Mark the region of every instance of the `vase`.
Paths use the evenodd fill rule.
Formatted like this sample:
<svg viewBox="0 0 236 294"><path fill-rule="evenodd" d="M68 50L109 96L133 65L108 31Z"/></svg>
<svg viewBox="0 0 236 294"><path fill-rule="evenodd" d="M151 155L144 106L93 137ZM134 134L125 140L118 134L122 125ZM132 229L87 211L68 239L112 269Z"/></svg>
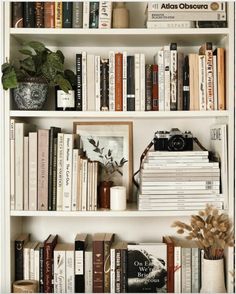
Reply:
<svg viewBox="0 0 236 294"><path fill-rule="evenodd" d="M17 88L13 89L13 95L17 108L21 110L38 110L42 109L48 95L48 85L44 80L36 78L28 78L28 79L21 82L18 84Z"/></svg>
<svg viewBox="0 0 236 294"><path fill-rule="evenodd" d="M126 7L124 2L118 2L120 3L116 3L115 7L113 10L113 20L112 27L115 28L128 28L129 26L129 12L127 8Z"/></svg>
<svg viewBox="0 0 236 294"><path fill-rule="evenodd" d="M110 189L113 183L112 181L101 181L98 188L98 204L99 208L106 209L110 209Z"/></svg>
<svg viewBox="0 0 236 294"><path fill-rule="evenodd" d="M200 293L226 293L225 283L224 268L224 260L223 258L218 260L211 260L203 258L202 273L202 285Z"/></svg>

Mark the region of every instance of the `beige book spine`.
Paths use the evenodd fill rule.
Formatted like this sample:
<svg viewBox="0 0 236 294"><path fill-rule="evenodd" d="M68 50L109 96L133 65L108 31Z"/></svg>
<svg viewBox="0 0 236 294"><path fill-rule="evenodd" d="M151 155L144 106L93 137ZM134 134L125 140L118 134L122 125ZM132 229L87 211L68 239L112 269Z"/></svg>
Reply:
<svg viewBox="0 0 236 294"><path fill-rule="evenodd" d="M23 198L24 202L24 210L28 210L29 208L29 181L28 183L29 175L29 137L24 137L24 186L24 194Z"/></svg>
<svg viewBox="0 0 236 294"><path fill-rule="evenodd" d="M29 210L36 210L37 204L37 184L38 164L37 157L38 143L37 132L30 132L29 135L29 205Z"/></svg>

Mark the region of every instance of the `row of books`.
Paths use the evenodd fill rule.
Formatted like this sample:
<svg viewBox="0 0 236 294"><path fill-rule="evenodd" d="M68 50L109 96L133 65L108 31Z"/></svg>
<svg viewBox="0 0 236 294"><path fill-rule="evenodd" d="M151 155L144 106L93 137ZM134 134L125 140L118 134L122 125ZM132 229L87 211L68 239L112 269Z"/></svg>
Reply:
<svg viewBox="0 0 236 294"><path fill-rule="evenodd" d="M145 13L146 19L145 23L146 27L151 29L172 28L182 28L203 27L225 27L226 25L227 14L226 13L226 2L191 2L186 2L148 2Z"/></svg>
<svg viewBox="0 0 236 294"><path fill-rule="evenodd" d="M112 2L109 1L93 2L88 1L84 2L80 1L72 2L57 1L53 2L12 2L12 27L37 28L95 28L104 29L111 28Z"/></svg>
<svg viewBox="0 0 236 294"><path fill-rule="evenodd" d="M222 210L224 198L220 193L220 173L219 162L210 162L208 156L208 151L149 151L143 163L140 176L140 193L138 201L138 206L139 210L194 210L203 209L208 202L213 205Z"/></svg>
<svg viewBox="0 0 236 294"><path fill-rule="evenodd" d="M30 234L22 234L17 237L15 241L15 280L30 279L39 281L39 293L154 293L158 292L165 293L199 293L201 282L201 253L196 243L182 240L172 237L164 236L162 242L154 243L129 243L121 241L116 241L114 233L95 233L92 238L92 242L89 242L88 234L77 234L73 243L60 243L58 240L58 235L49 235L45 242L30 241Z"/></svg>
<svg viewBox="0 0 236 294"><path fill-rule="evenodd" d="M61 128L53 127L49 129L39 129L35 132L35 126L13 120L12 118L11 123L11 135L10 140L11 152L11 210L61 210L65 211L78 210L97 210L97 192L98 162L90 161L85 155L80 147L79 136L74 134L66 134L61 132Z"/></svg>
<svg viewBox="0 0 236 294"><path fill-rule="evenodd" d="M185 56L183 53L178 51L176 43L172 43L159 50L154 57L154 64L145 64L145 56L142 52L132 55L128 55L126 51L117 53L110 51L108 59L104 59L98 56L84 52L76 54L76 71L77 79L75 105L75 109L81 111L151 111L190 110L225 110L226 106L225 97L225 63L224 48L217 48L213 51L212 43L208 42L199 48L199 54L195 53L191 53Z"/></svg>

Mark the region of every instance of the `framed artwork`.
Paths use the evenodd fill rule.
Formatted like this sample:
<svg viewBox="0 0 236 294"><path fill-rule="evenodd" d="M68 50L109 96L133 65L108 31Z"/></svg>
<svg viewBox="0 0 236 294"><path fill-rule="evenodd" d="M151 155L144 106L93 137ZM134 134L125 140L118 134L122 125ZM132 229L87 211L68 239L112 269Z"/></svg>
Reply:
<svg viewBox="0 0 236 294"><path fill-rule="evenodd" d="M80 138L81 146L86 153L86 156L91 160L100 162L99 177L98 181L107 180L111 180L114 185L119 185L126 186L128 200L132 199L132 186L133 164L133 122L112 122L74 122L74 133L79 134Z"/></svg>

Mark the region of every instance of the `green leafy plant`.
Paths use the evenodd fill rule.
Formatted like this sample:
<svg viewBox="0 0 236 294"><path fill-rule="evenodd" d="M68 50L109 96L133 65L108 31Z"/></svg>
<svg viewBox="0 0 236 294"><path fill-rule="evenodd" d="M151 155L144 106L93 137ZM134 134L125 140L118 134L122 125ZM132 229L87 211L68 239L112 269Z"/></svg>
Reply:
<svg viewBox="0 0 236 294"><path fill-rule="evenodd" d="M14 64L16 62L8 61L2 65L2 85L5 90L17 87L19 82L27 81L33 78L37 78L38 80L46 82L50 86L58 86L67 93L75 84L76 79L75 75L72 71L68 69L64 70L64 57L63 53L59 50L54 52L47 48L42 43L35 41L31 41L23 44L22 48L18 51L22 54L26 56L23 60L19 60L18 64Z"/></svg>
<svg viewBox="0 0 236 294"><path fill-rule="evenodd" d="M112 155L112 152L109 148L107 152L108 153L104 153L104 147L100 147L99 144L99 139L97 142L92 138L88 138L89 143L94 147L93 151L97 153L99 158L100 158L99 162L103 172L103 179L106 181L110 181L115 173L117 173L123 176L122 168L126 162L128 162L129 161L124 158L120 158L122 159L118 162L115 160L114 159Z"/></svg>

